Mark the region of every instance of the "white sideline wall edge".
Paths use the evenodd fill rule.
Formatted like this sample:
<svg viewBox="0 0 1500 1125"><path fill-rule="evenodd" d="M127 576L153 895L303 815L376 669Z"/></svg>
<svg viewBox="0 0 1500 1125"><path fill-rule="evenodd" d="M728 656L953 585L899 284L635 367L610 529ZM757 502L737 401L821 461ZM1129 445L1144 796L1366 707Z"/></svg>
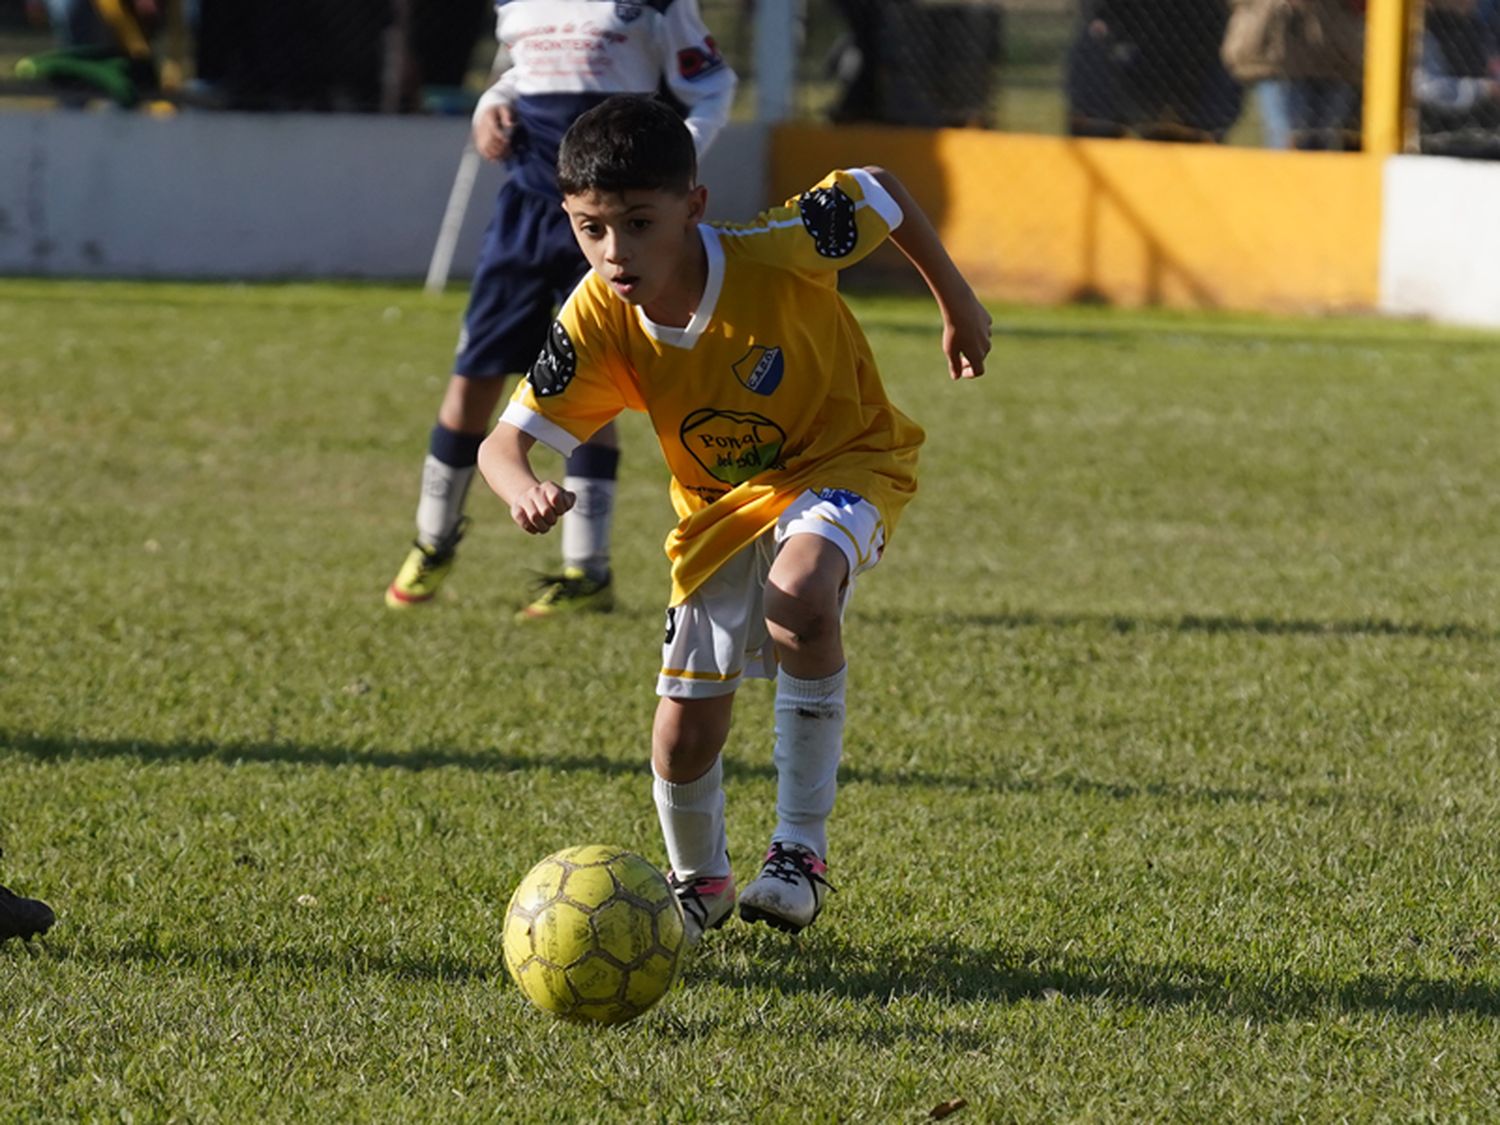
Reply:
<svg viewBox="0 0 1500 1125"><path fill-rule="evenodd" d="M467 136L467 119L352 115L188 113L166 118L116 112L38 110L0 113L0 275L161 278L419 278L424 277ZM747 123L727 126L703 164L713 218L745 220L765 205L766 127ZM465 285L504 173L488 163L481 169L452 268L454 284Z"/></svg>
<svg viewBox="0 0 1500 1125"><path fill-rule="evenodd" d="M1500 327L1500 163L1427 156L1401 156L1388 159L1383 168L1380 268L1380 311L1395 315L1424 317L1453 324Z"/></svg>

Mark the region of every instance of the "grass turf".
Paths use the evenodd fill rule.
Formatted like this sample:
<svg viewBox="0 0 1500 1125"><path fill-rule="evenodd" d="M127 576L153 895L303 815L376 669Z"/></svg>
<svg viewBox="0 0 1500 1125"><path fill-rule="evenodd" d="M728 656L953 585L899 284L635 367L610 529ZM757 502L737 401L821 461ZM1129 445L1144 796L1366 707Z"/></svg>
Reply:
<svg viewBox="0 0 1500 1125"><path fill-rule="evenodd" d="M523 538L488 493L473 496L477 526L437 607L395 616L379 600L409 538L418 469L460 306L398 289L0 282L0 512L11 532L0 560L0 879L57 906L60 924L37 948L0 947L0 1118L918 1120L953 1097L968 1101L959 1119L1488 1118L1500 1102L1500 742L1499 340L1418 326L1078 310L1001 310L991 376L972 386L946 383L930 306L900 297L856 301L896 399L929 429L921 495L850 610L851 710L830 873L840 892L800 941L736 924L710 937L664 1004L622 1030L553 1024L527 1007L500 968L499 923L511 886L540 855L573 842L618 841L662 861L645 764L670 517L650 430L631 417L617 520L619 613L562 627L513 625L527 570L553 566L557 542ZM731 844L744 879L772 823L768 690L746 688L726 757Z"/></svg>

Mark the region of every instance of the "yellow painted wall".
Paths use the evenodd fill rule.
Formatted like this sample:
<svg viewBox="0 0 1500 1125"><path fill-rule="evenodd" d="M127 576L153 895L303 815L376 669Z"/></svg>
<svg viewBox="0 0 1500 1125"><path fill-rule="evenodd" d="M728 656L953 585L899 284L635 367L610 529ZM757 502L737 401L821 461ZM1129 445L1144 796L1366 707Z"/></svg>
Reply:
<svg viewBox="0 0 1500 1125"><path fill-rule="evenodd" d="M834 166L883 164L899 176L934 221L954 257L982 293L998 299L1049 302L1090 299L1128 305L1151 304L1249 310L1310 311L1375 309L1377 299L1382 158L1356 154L1308 153L1000 134L969 130L919 130L792 125L778 128L772 138L772 189L782 199L812 184Z"/></svg>

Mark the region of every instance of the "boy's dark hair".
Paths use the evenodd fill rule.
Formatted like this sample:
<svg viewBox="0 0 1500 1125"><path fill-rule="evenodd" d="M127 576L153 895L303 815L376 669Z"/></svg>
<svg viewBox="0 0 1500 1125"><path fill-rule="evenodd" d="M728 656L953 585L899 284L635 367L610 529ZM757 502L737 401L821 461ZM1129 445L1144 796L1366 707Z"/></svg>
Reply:
<svg viewBox="0 0 1500 1125"><path fill-rule="evenodd" d="M697 183L696 153L692 136L676 112L664 103L648 96L617 94L577 118L564 137L559 150L558 181L563 195L576 195L591 192L614 194L636 190L661 190L685 195Z"/></svg>

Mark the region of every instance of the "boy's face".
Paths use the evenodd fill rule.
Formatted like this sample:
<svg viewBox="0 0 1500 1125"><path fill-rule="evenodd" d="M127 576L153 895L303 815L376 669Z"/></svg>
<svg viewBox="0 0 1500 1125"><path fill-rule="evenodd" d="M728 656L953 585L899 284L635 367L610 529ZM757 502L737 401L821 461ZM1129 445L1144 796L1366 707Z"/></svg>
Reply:
<svg viewBox="0 0 1500 1125"><path fill-rule="evenodd" d="M676 287L686 284L685 267L697 258L696 228L705 213L706 190L698 185L685 194L656 189L608 193L590 192L565 196L563 205L570 218L572 230L591 268L600 275L621 298L635 306L646 306L676 295Z"/></svg>

